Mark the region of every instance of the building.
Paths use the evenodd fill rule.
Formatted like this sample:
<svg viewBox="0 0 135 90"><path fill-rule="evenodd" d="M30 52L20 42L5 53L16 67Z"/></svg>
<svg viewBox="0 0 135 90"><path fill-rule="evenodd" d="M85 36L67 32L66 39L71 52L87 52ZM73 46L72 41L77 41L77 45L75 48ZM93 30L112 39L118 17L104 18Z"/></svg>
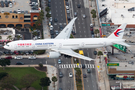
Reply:
<svg viewBox="0 0 135 90"><path fill-rule="evenodd" d="M1 7L0 12L0 27L4 28L7 27L29 27L30 25L33 26L35 21L37 21L39 14L39 13L41 10L41 8L39 6L39 0L14 0L6 1L8 0L3 1L5 0L1 1L0 2L0 9Z"/></svg>
<svg viewBox="0 0 135 90"><path fill-rule="evenodd" d="M121 25L123 23L127 23L127 25L128 23L127 28L135 28L135 0L97 0L98 4L98 9L99 13L100 21L103 25L109 26L114 25Z"/></svg>

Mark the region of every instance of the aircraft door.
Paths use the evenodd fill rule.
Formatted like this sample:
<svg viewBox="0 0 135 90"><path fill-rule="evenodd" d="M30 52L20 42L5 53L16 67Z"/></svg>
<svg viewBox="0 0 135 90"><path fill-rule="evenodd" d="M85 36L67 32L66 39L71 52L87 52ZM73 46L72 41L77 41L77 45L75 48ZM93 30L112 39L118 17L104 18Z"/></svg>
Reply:
<svg viewBox="0 0 135 90"><path fill-rule="evenodd" d="M33 42L32 47L33 50L35 48L35 44Z"/></svg>
<svg viewBox="0 0 135 90"><path fill-rule="evenodd" d="M17 49L17 44L14 44L14 48Z"/></svg>
<svg viewBox="0 0 135 90"><path fill-rule="evenodd" d="M59 48L63 47L62 46L61 42L60 44L59 42Z"/></svg>
<svg viewBox="0 0 135 90"><path fill-rule="evenodd" d="M84 42L82 42L81 45L81 47L84 47Z"/></svg>

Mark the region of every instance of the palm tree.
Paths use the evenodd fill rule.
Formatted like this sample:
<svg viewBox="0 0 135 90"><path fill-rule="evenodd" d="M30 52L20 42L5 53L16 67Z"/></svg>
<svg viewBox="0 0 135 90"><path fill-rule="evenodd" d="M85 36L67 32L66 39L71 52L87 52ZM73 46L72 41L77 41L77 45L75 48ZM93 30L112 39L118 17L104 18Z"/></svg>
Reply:
<svg viewBox="0 0 135 90"><path fill-rule="evenodd" d="M101 55L103 55L102 51L98 51L98 56L100 56L100 62L98 63L101 63Z"/></svg>
<svg viewBox="0 0 135 90"><path fill-rule="evenodd" d="M19 40L21 37L22 36L18 35L15 37Z"/></svg>
<svg viewBox="0 0 135 90"><path fill-rule="evenodd" d="M10 35L6 38L11 41L13 39L11 35Z"/></svg>
<svg viewBox="0 0 135 90"><path fill-rule="evenodd" d="M53 75L52 80L54 83L54 88L55 86L55 82L57 81L57 77L55 75L54 77Z"/></svg>
<svg viewBox="0 0 135 90"><path fill-rule="evenodd" d="M94 31L94 35L95 33L97 37L99 32L99 31L100 30L96 29Z"/></svg>

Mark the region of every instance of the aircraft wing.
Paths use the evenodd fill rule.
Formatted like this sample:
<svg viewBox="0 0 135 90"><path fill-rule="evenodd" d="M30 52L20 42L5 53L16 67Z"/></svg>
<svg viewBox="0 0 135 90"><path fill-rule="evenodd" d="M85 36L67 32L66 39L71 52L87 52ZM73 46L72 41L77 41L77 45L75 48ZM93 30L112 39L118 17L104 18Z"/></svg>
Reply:
<svg viewBox="0 0 135 90"><path fill-rule="evenodd" d="M77 53L70 49L64 49L66 50L60 49L50 49L60 53L68 55L74 57L86 60L90 61L95 59L93 59L82 55L81 55Z"/></svg>
<svg viewBox="0 0 135 90"><path fill-rule="evenodd" d="M129 47L131 46L124 42L114 42L114 44L118 44Z"/></svg>
<svg viewBox="0 0 135 90"><path fill-rule="evenodd" d="M57 39L68 39L70 36L71 32L73 28L73 25L75 21L77 18L78 17L74 18L73 18L65 28L54 38Z"/></svg>

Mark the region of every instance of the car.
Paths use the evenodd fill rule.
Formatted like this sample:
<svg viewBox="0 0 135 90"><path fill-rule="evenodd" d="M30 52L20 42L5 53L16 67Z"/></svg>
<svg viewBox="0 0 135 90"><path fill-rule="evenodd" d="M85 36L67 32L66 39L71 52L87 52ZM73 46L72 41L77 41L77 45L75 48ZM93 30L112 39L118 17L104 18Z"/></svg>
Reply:
<svg viewBox="0 0 135 90"><path fill-rule="evenodd" d="M69 4L70 3L66 2L66 6L69 6Z"/></svg>
<svg viewBox="0 0 135 90"><path fill-rule="evenodd" d="M93 27L93 24L90 24L90 27Z"/></svg>
<svg viewBox="0 0 135 90"><path fill-rule="evenodd" d="M52 22L52 17L50 17L50 22Z"/></svg>
<svg viewBox="0 0 135 90"><path fill-rule="evenodd" d="M77 12L74 12L74 17L77 17Z"/></svg>
<svg viewBox="0 0 135 90"><path fill-rule="evenodd" d="M59 88L59 90L62 90L62 88Z"/></svg>
<svg viewBox="0 0 135 90"><path fill-rule="evenodd" d="M82 64L82 68L84 69L85 68L85 64Z"/></svg>
<svg viewBox="0 0 135 90"><path fill-rule="evenodd" d="M69 6L66 6L66 9L69 9Z"/></svg>
<svg viewBox="0 0 135 90"><path fill-rule="evenodd" d="M93 31L93 27L90 27L90 30Z"/></svg>
<svg viewBox="0 0 135 90"><path fill-rule="evenodd" d="M53 26L51 24L50 29L51 30L53 30Z"/></svg>
<svg viewBox="0 0 135 90"><path fill-rule="evenodd" d="M61 25L59 25L59 29L62 30L63 30L63 26Z"/></svg>
<svg viewBox="0 0 135 90"><path fill-rule="evenodd" d="M9 56L4 59L13 59L11 58L13 57Z"/></svg>
<svg viewBox="0 0 135 90"><path fill-rule="evenodd" d="M61 72L59 72L59 78L62 78L63 77L63 73Z"/></svg>
<svg viewBox="0 0 135 90"><path fill-rule="evenodd" d="M58 64L61 64L62 63L60 59L58 60Z"/></svg>
<svg viewBox="0 0 135 90"><path fill-rule="evenodd" d="M83 18L86 18L86 16L87 15L83 14Z"/></svg>
<svg viewBox="0 0 135 90"><path fill-rule="evenodd" d="M97 51L94 51L94 55L97 55Z"/></svg>
<svg viewBox="0 0 135 90"><path fill-rule="evenodd" d="M68 15L70 12L70 10L67 10Z"/></svg>
<svg viewBox="0 0 135 90"><path fill-rule="evenodd" d="M53 22L49 21L49 26L53 24L51 23Z"/></svg>
<svg viewBox="0 0 135 90"><path fill-rule="evenodd" d="M16 65L24 65L24 63L22 62L17 62Z"/></svg>
<svg viewBox="0 0 135 90"><path fill-rule="evenodd" d="M91 35L94 35L94 33L95 32L91 31Z"/></svg>
<svg viewBox="0 0 135 90"><path fill-rule="evenodd" d="M73 76L71 72L69 74L70 79L71 78L73 77Z"/></svg>
<svg viewBox="0 0 135 90"><path fill-rule="evenodd" d="M51 35L51 38L55 38L55 36L53 35Z"/></svg>
<svg viewBox="0 0 135 90"><path fill-rule="evenodd" d="M51 10L50 9L49 14L51 14Z"/></svg>
<svg viewBox="0 0 135 90"><path fill-rule="evenodd" d="M56 18L54 18L54 22L58 22L58 19Z"/></svg>
<svg viewBox="0 0 135 90"><path fill-rule="evenodd" d="M76 6L79 8L81 8L81 5L79 4Z"/></svg>
<svg viewBox="0 0 135 90"><path fill-rule="evenodd" d="M91 73L91 70L89 69L87 69L87 73Z"/></svg>
<svg viewBox="0 0 135 90"><path fill-rule="evenodd" d="M21 56L18 56L14 57L14 59L23 59L23 57Z"/></svg>
<svg viewBox="0 0 135 90"><path fill-rule="evenodd" d="M49 3L51 3L51 0L48 0Z"/></svg>
<svg viewBox="0 0 135 90"><path fill-rule="evenodd" d="M54 35L54 31L52 30L50 30L50 34L53 35Z"/></svg>
<svg viewBox="0 0 135 90"><path fill-rule="evenodd" d="M35 56L31 56L27 59L36 59L36 57Z"/></svg>
<svg viewBox="0 0 135 90"><path fill-rule="evenodd" d="M51 7L51 3L48 3L48 7Z"/></svg>
<svg viewBox="0 0 135 90"><path fill-rule="evenodd" d="M59 34L60 33L56 30L55 32L57 36Z"/></svg>
<svg viewBox="0 0 135 90"><path fill-rule="evenodd" d="M83 74L83 77L86 78L88 76L85 74Z"/></svg>
<svg viewBox="0 0 135 90"><path fill-rule="evenodd" d="M69 15L67 15L67 18L70 22L71 19Z"/></svg>

